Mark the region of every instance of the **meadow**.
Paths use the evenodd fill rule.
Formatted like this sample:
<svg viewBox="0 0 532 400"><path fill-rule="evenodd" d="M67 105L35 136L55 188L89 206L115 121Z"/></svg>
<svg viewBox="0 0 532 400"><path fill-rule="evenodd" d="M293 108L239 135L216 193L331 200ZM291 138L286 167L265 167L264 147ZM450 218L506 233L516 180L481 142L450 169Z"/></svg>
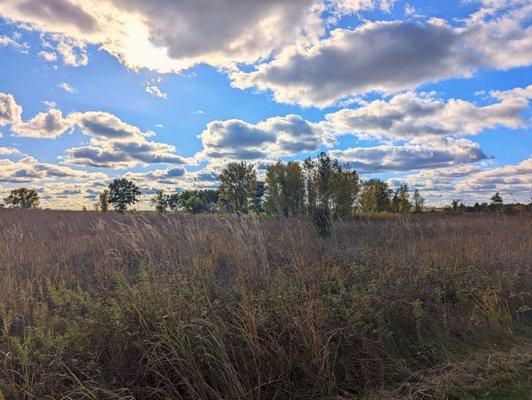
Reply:
<svg viewBox="0 0 532 400"><path fill-rule="evenodd" d="M532 271L532 213L505 215L501 213L445 214L433 213L360 218L334 222L329 238L320 237L308 219L143 213L132 214L26 210L0 210L0 399L409 399L529 399L531 395L532 357L531 293Z"/></svg>

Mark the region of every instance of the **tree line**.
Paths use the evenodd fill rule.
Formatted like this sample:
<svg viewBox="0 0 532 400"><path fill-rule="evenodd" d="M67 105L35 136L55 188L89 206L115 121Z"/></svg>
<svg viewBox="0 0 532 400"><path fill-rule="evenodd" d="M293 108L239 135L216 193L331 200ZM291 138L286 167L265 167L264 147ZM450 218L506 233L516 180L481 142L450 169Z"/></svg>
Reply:
<svg viewBox="0 0 532 400"><path fill-rule="evenodd" d="M308 158L303 161L276 162L268 167L263 181L258 179L254 164L243 162L230 162L222 171L219 176L220 183L218 189L186 190L177 193L167 194L159 189L150 200L156 211L163 213L170 211L189 214L224 212L242 214L260 214L289 217L306 216L325 221L334 218L347 218L359 213L375 213L386 212L399 213L422 212L424 208L424 198L417 189L411 194L408 186L404 184L393 191L385 181L378 179L361 180L357 172L348 165L331 158L325 153L321 153L314 159ZM95 207L96 211L107 212L111 204L118 212L124 212L132 205L138 202L141 194L140 188L132 181L125 178L113 180L109 187L99 194ZM39 194L33 189L21 188L12 190L10 194L4 201L9 208L33 208L39 205ZM496 193L491 199L491 203L476 204L471 207L466 206L459 200L455 200L444 210L453 212L468 211L500 210L505 206L500 195Z"/></svg>

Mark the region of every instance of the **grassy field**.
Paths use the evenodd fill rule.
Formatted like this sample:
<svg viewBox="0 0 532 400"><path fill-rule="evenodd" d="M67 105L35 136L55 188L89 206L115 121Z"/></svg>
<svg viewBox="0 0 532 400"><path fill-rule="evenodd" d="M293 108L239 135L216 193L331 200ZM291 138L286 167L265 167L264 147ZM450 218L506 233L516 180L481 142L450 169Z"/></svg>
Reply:
<svg viewBox="0 0 532 400"><path fill-rule="evenodd" d="M532 357L531 293L532 271L532 214L433 215L429 214L335 222L330 238L319 238L307 220L142 214L128 215L73 212L0 210L0 399L286 399L529 399L531 395Z"/></svg>

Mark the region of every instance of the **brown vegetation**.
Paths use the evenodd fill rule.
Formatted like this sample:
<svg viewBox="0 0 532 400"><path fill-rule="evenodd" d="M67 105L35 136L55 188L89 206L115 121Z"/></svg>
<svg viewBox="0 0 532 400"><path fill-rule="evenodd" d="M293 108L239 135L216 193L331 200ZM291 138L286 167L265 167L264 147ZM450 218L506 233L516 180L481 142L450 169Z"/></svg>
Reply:
<svg viewBox="0 0 532 400"><path fill-rule="evenodd" d="M469 215L422 214L334 222L330 237L321 239L307 219L277 219L207 215L197 216L40 211L0 210L0 398L129 399L396 399L529 399L532 354L530 328L532 245L532 214L508 215L501 214Z"/></svg>

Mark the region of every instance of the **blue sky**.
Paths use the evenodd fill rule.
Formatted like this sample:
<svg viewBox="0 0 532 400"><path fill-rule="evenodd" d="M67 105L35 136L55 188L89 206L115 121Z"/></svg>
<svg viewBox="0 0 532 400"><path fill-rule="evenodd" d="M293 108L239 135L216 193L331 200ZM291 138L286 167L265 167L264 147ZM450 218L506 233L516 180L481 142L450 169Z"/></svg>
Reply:
<svg viewBox="0 0 532 400"><path fill-rule="evenodd" d="M363 178L380 177L394 186L404 182L420 190L432 204L441 204L460 197L466 202L485 201L497 190L509 201L529 201L532 194L532 142L529 101L532 96L532 52L531 3L523 0L414 1L368 0L219 1L154 2L107 0L97 2L72 0L10 0L0 3L0 196L15 187L28 186L40 189L44 206L63 208L90 207L96 195L112 178L126 176L137 181L145 192L216 186L215 176L226 162L242 159L263 166L280 159L301 159L324 150L357 169Z"/></svg>

